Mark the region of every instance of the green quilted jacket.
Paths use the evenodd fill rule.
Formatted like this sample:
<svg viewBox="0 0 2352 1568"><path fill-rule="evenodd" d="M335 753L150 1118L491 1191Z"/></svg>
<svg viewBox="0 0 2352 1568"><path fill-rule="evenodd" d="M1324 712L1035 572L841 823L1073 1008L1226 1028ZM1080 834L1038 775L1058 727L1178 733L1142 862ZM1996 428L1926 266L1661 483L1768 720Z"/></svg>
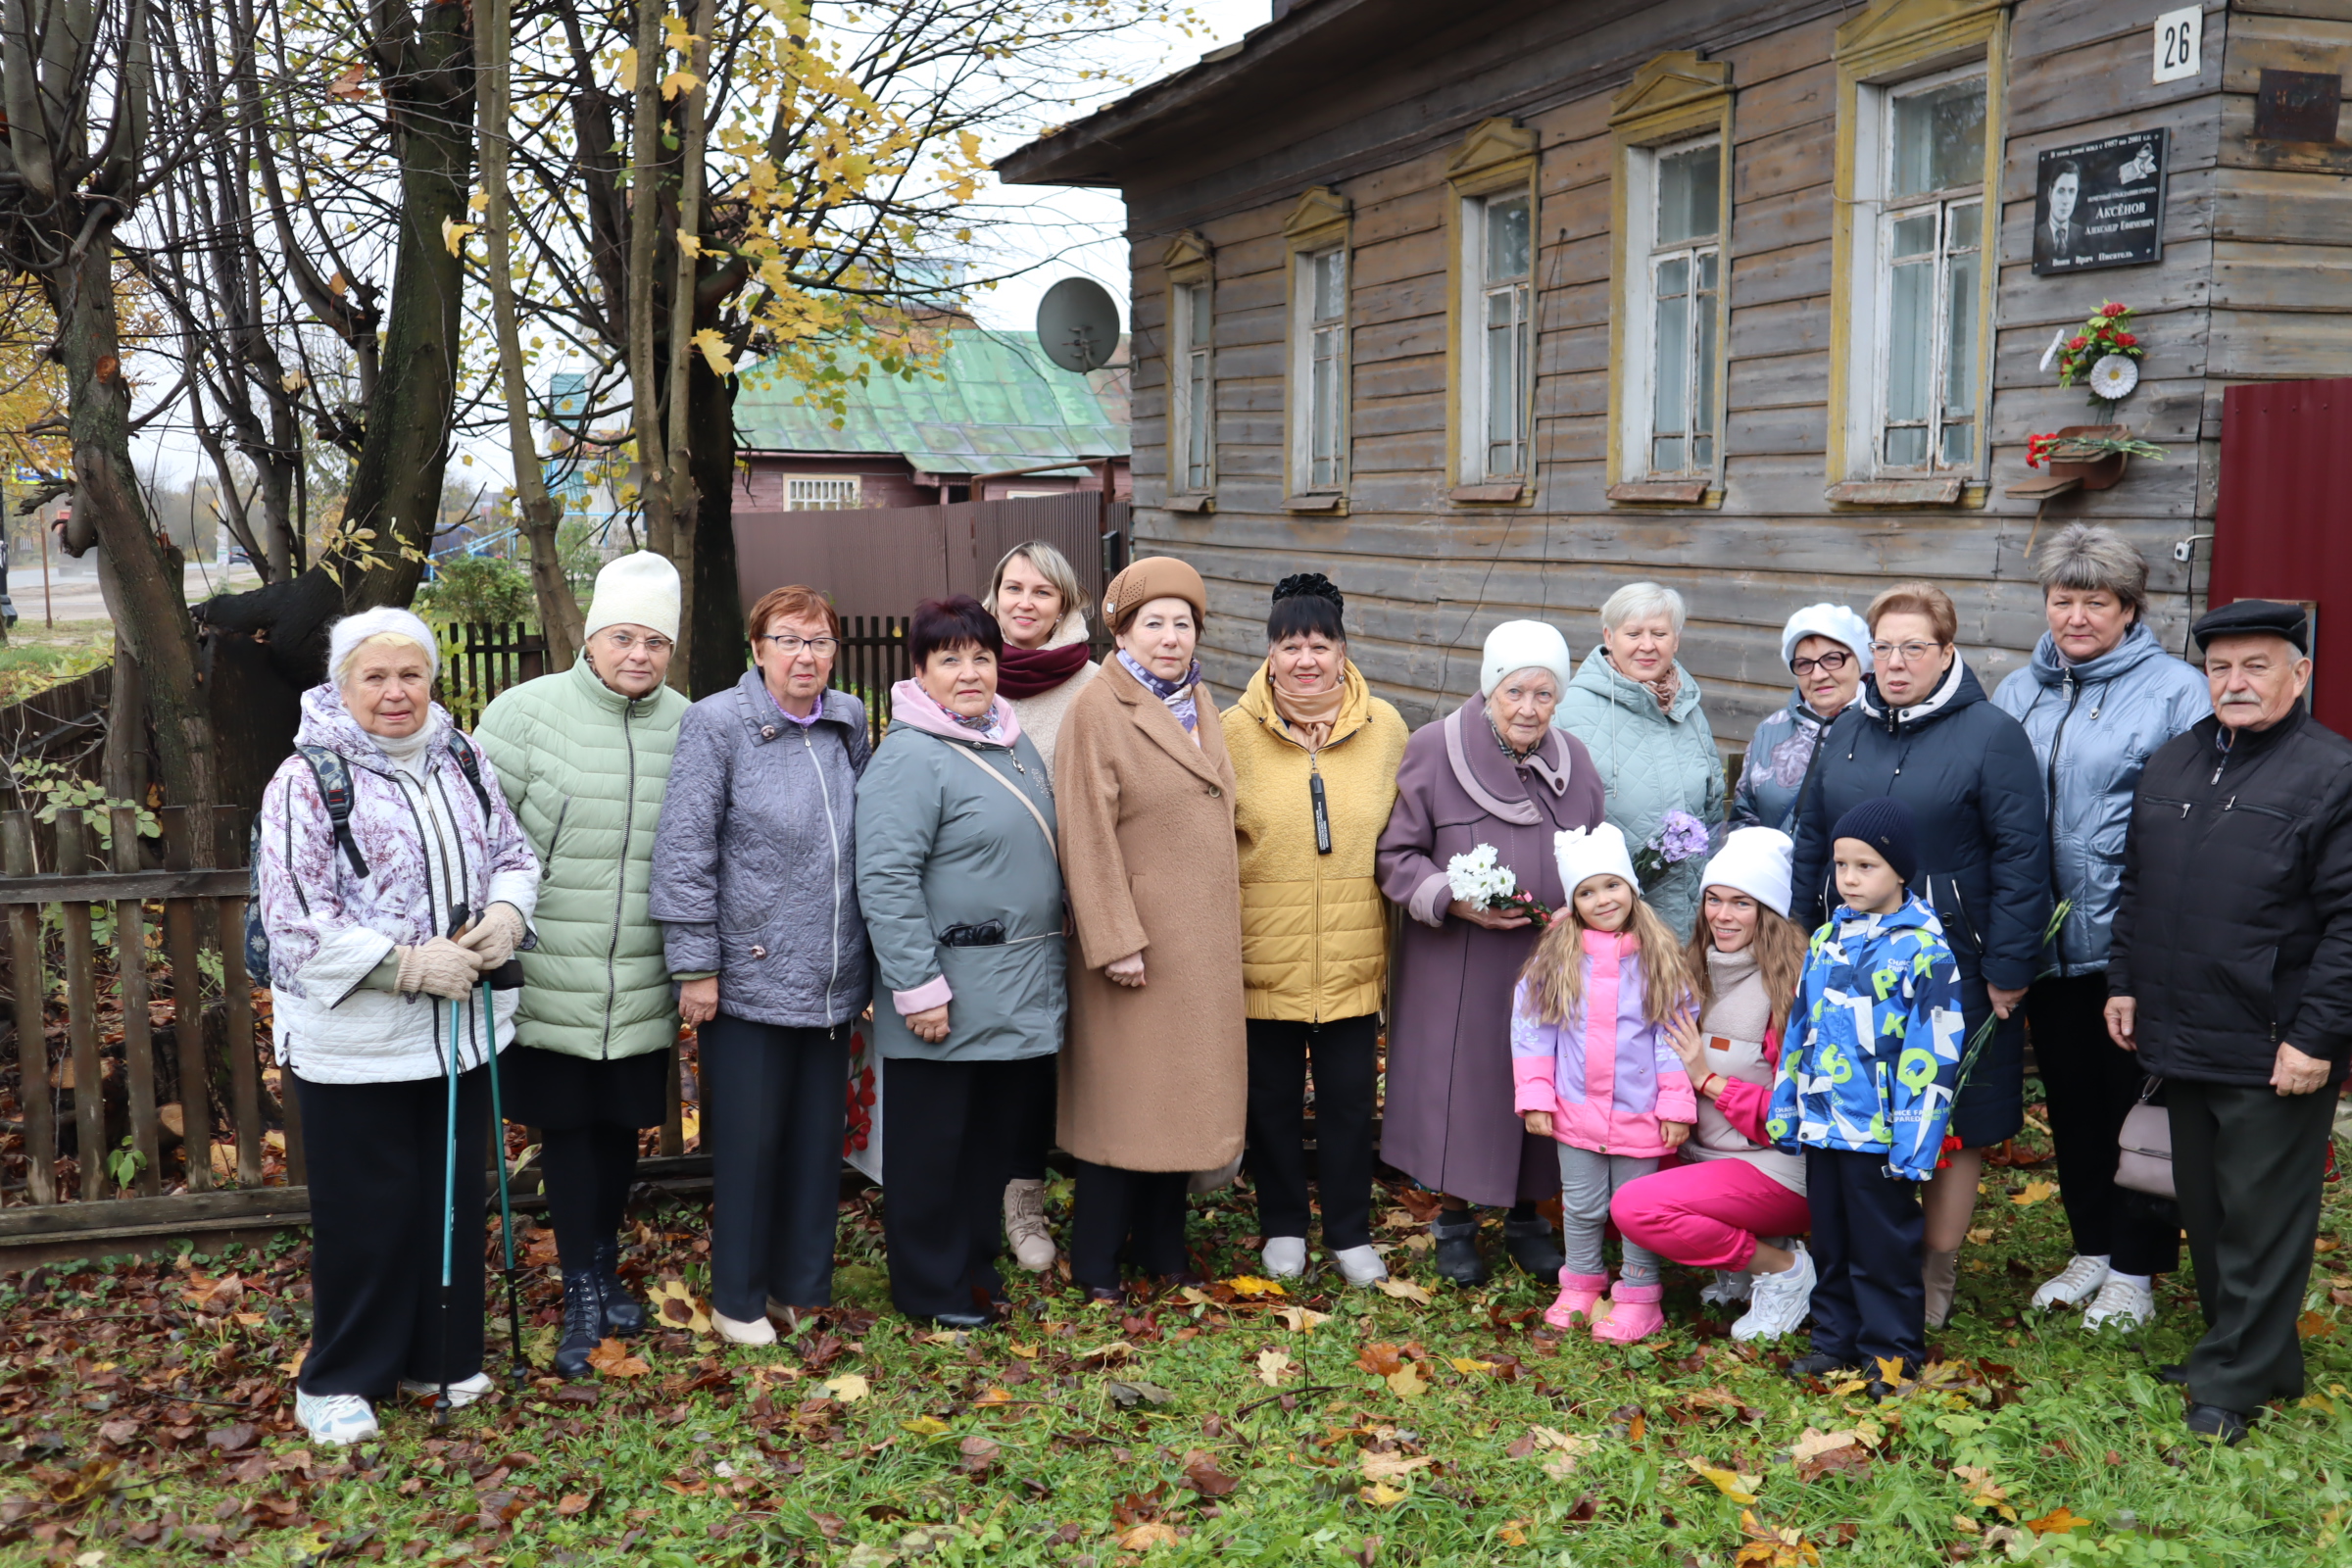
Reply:
<svg viewBox="0 0 2352 1568"><path fill-rule="evenodd" d="M583 657L569 671L541 677L503 693L486 709L473 734L488 756L542 866L534 951L523 954L524 980L514 1043L590 1058L621 1058L666 1048L676 1036L678 1017L660 928L647 913L654 837L688 699L666 686L632 702L604 685Z"/></svg>

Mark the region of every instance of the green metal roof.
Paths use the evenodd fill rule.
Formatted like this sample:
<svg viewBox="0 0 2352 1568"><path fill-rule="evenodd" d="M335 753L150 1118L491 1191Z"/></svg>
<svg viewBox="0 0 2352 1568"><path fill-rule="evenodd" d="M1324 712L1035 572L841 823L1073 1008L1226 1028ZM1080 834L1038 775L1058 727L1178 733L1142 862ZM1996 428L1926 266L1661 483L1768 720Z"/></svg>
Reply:
<svg viewBox="0 0 2352 1568"><path fill-rule="evenodd" d="M850 386L847 412L837 416L813 400L802 402L804 383L759 365L747 369L735 409L741 450L802 453L897 454L922 472L970 475L1023 468L1058 458L1079 459L1128 455L1130 445L1125 339L1111 367L1084 375L1057 368L1042 354L1035 334L965 327L953 332L939 366L905 379L873 369L862 387Z"/></svg>

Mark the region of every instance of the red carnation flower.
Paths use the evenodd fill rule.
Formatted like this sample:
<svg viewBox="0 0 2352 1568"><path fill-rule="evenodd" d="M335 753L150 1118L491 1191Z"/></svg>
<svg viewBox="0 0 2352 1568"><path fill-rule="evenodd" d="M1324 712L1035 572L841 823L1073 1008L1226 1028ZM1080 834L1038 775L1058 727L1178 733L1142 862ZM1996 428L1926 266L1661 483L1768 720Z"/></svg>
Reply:
<svg viewBox="0 0 2352 1568"><path fill-rule="evenodd" d="M2128 332L2116 334L2115 341L2118 345L2124 347L2135 346L2137 341L2135 335Z"/></svg>
<svg viewBox="0 0 2352 1568"><path fill-rule="evenodd" d="M2068 347L2073 350L2081 350L2086 347L2089 341L2087 337L2079 334L2069 342Z"/></svg>
<svg viewBox="0 0 2352 1568"><path fill-rule="evenodd" d="M2124 314L2128 308L2122 304L2110 302L2102 305L2099 314L2104 316L2113 317Z"/></svg>

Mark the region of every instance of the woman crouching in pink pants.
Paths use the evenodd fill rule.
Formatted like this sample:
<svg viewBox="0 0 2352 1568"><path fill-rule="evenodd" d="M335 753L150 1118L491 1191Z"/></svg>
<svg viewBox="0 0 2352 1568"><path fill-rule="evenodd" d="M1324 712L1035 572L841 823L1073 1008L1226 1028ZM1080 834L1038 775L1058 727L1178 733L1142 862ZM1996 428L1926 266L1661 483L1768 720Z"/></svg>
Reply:
<svg viewBox="0 0 2352 1568"><path fill-rule="evenodd" d="M1774 1148L1763 1130L1783 1032L1806 953L1806 936L1788 920L1792 841L1775 828L1753 827L1734 831L1704 870L1702 907L1687 956L1701 1003L1695 1027L1686 1014L1669 1035L1697 1094L1697 1123L1675 1164L1617 1190L1610 1214L1624 1238L1677 1263L1719 1271L1701 1298L1719 1302L1749 1299L1749 1309L1730 1331L1737 1340L1769 1339L1795 1331L1806 1318L1816 1272L1798 1237L1809 1228L1803 1160Z"/></svg>

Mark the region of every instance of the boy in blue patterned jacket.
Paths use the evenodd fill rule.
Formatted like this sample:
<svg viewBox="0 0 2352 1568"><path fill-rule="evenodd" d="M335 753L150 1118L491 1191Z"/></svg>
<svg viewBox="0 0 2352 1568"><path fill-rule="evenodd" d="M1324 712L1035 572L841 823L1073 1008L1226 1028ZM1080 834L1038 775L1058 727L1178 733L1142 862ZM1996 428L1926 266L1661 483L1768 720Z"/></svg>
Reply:
<svg viewBox="0 0 2352 1568"><path fill-rule="evenodd" d="M1964 1029L1958 967L1933 906L1907 889L1918 870L1910 809L1897 800L1880 797L1849 809L1833 830L1836 874L1842 905L1811 939L1765 1129L1779 1146L1804 1156L1818 1282L1812 1297L1814 1351L1788 1367L1797 1378L1855 1370L1870 1377L1873 1396L1886 1393L1886 1362L1910 1372L1924 1361L1923 1216L1917 1190L1936 1170L1961 1070Z"/></svg>

